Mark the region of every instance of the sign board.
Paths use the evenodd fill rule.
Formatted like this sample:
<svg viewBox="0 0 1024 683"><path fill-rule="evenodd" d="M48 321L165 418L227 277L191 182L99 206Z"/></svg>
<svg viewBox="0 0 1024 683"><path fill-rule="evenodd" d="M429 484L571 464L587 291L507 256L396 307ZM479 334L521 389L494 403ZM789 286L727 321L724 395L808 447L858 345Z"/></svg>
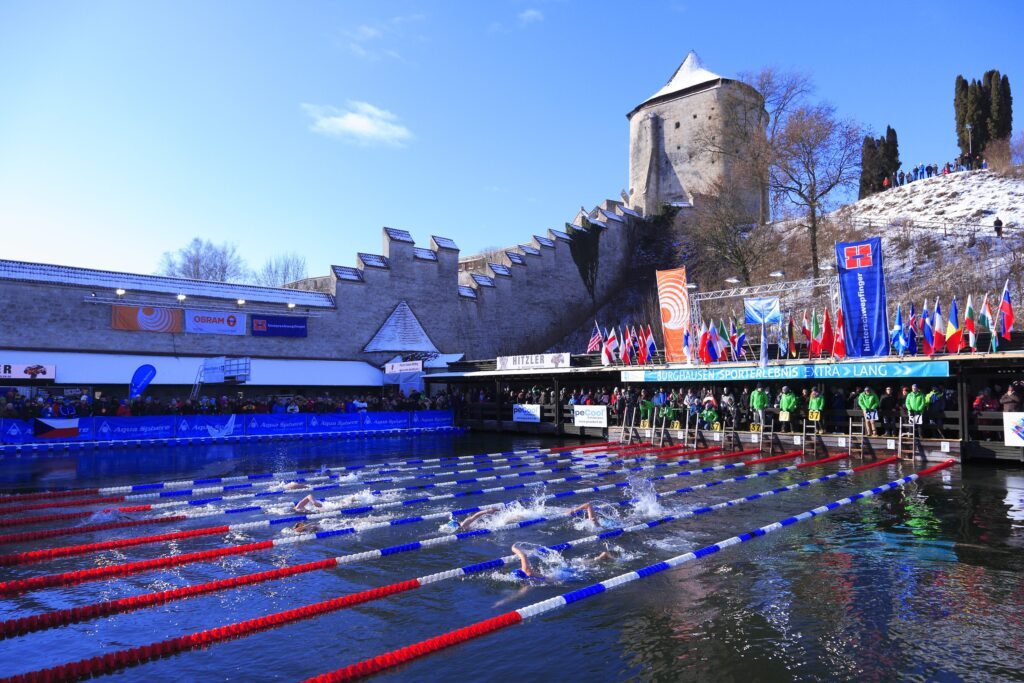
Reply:
<svg viewBox="0 0 1024 683"><path fill-rule="evenodd" d="M246 335L246 314L215 311L190 310L185 310L185 329L186 333L203 334Z"/></svg>
<svg viewBox="0 0 1024 683"><path fill-rule="evenodd" d="M47 380L54 381L56 376L56 366L52 365L36 364L9 364L0 362L0 379L8 379L37 380L42 381Z"/></svg>
<svg viewBox="0 0 1024 683"><path fill-rule="evenodd" d="M660 370L621 370L621 382L669 383L674 382L727 382L757 380L844 379L894 379L949 376L949 363L945 361L903 361L899 362L854 362L778 365L764 368L754 365L714 367L690 367Z"/></svg>
<svg viewBox="0 0 1024 683"><path fill-rule="evenodd" d="M391 363L387 363L385 366L385 374L397 374L409 372L423 372L423 363L421 359L416 361L410 361Z"/></svg>
<svg viewBox="0 0 1024 683"><path fill-rule="evenodd" d="M278 337L308 337L307 317L283 316L251 315L251 336Z"/></svg>
<svg viewBox="0 0 1024 683"><path fill-rule="evenodd" d="M538 404L513 404L513 422L530 423L539 423L541 420L541 406Z"/></svg>
<svg viewBox="0 0 1024 683"><path fill-rule="evenodd" d="M183 318L184 311L180 309L174 309L155 307L145 307L114 305L112 309L112 328L118 330L152 332L181 333L183 329Z"/></svg>
<svg viewBox="0 0 1024 683"><path fill-rule="evenodd" d="M601 405L573 405L573 422L576 427L590 427L605 428L608 426L607 415L607 406Z"/></svg>
<svg viewBox="0 0 1024 683"><path fill-rule="evenodd" d="M1024 412L1003 412L1004 444L1007 446L1024 448Z"/></svg>
<svg viewBox="0 0 1024 683"><path fill-rule="evenodd" d="M547 353L543 354L537 354L510 356L497 356L497 370L501 371L508 370L551 369L570 366L570 353Z"/></svg>
<svg viewBox="0 0 1024 683"><path fill-rule="evenodd" d="M844 339L847 353L850 358L887 356L889 352L890 338L887 320L887 301L883 265L882 238L874 237L858 242L837 242L835 246L840 293L844 318Z"/></svg>

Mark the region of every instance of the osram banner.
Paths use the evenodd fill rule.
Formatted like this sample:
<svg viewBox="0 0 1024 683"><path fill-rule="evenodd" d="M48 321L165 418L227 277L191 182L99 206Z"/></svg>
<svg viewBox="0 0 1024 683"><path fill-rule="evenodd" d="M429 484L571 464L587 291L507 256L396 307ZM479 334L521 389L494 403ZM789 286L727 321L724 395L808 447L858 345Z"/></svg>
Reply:
<svg viewBox="0 0 1024 683"><path fill-rule="evenodd" d="M689 342L688 335L691 318L685 267L676 269L656 272L662 325L666 358L667 362L680 362L690 360L685 350Z"/></svg>
<svg viewBox="0 0 1024 683"><path fill-rule="evenodd" d="M214 311L206 311L187 309L185 313L185 329L186 333L207 334L238 335L246 335L246 315L242 313L233 313Z"/></svg>
<svg viewBox="0 0 1024 683"><path fill-rule="evenodd" d="M117 330L150 332L181 333L183 329L184 310L176 309L113 305L112 310L112 328Z"/></svg>
<svg viewBox="0 0 1024 683"><path fill-rule="evenodd" d="M872 357L889 355L889 330L887 320L887 303L884 276L881 239L877 237L855 242L838 242L835 246L842 307L844 318L844 338L848 357Z"/></svg>

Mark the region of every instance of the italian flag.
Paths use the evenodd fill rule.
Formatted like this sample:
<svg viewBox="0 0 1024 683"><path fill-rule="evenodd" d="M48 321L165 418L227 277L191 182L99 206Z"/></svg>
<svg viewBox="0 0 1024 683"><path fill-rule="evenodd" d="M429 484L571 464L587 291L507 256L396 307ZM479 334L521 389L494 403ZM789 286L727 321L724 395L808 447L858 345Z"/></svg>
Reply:
<svg viewBox="0 0 1024 683"><path fill-rule="evenodd" d="M983 302L978 322L980 328L988 331L991 335L991 350L994 351L998 350L998 335L996 334L995 319L993 311L989 302L989 294L986 292Z"/></svg>
<svg viewBox="0 0 1024 683"><path fill-rule="evenodd" d="M972 296L968 295L964 317L964 326L963 330L968 344L972 352L976 352L976 324L975 320L976 316L973 306L972 300Z"/></svg>

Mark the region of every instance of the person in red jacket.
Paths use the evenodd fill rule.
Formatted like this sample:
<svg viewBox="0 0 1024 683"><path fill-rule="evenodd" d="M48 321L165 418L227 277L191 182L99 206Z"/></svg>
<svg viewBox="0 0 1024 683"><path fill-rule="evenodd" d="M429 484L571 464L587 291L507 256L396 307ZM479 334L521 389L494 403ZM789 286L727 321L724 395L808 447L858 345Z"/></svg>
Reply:
<svg viewBox="0 0 1024 683"><path fill-rule="evenodd" d="M132 416L132 412L126 400L122 399L119 403L118 407L116 411L116 416L121 417L128 417Z"/></svg>

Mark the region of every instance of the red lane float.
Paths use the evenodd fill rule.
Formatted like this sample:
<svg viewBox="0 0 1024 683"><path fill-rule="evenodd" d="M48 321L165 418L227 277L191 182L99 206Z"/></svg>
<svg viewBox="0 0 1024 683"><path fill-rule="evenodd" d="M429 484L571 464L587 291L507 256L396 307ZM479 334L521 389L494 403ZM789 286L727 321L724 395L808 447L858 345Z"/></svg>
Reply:
<svg viewBox="0 0 1024 683"><path fill-rule="evenodd" d="M75 534L86 533L131 527L181 521L189 519L187 515L174 515L176 516L158 517L148 519L115 521L74 527L65 527L54 529L31 531L0 535L0 544L18 543Z"/></svg>
<svg viewBox="0 0 1024 683"><path fill-rule="evenodd" d="M95 511L79 511L81 512L58 513L18 518L0 519L0 528L6 528L10 527L43 523L54 521L60 521L85 518L95 514Z"/></svg>
<svg viewBox="0 0 1024 683"><path fill-rule="evenodd" d="M760 453L760 448L752 448L750 449L730 452L715 456L701 458L702 461L705 461L730 458ZM671 458L678 457L683 454L667 454L663 455L659 455L658 458ZM711 448L700 449L700 451L720 450L722 447L709 447Z"/></svg>
<svg viewBox="0 0 1024 683"><path fill-rule="evenodd" d="M75 497L89 495L95 495L99 493L99 488L86 488L84 489L78 489L62 491L47 491L30 493L10 494L0 495L0 505L6 505L10 503L25 501L45 499Z"/></svg>
<svg viewBox="0 0 1024 683"><path fill-rule="evenodd" d="M19 512L43 509L67 507L86 506L109 503L122 502L126 499L123 495L92 498L56 501L43 503L33 503L8 507L0 509L0 514L4 515Z"/></svg>

